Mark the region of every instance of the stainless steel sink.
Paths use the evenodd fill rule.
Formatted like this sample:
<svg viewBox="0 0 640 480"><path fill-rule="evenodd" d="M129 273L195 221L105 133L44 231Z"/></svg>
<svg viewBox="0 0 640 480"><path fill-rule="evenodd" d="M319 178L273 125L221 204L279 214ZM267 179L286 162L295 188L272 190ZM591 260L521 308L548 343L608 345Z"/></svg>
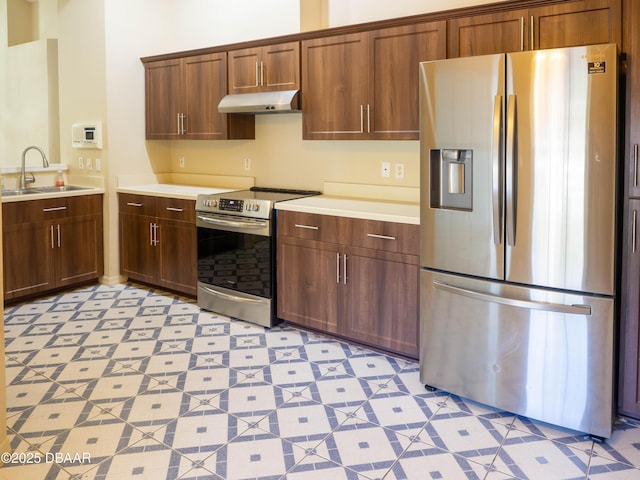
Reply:
<svg viewBox="0 0 640 480"><path fill-rule="evenodd" d="M18 196L32 194L41 193L43 193L38 191L35 189L28 188L24 189L2 190L2 196Z"/></svg>
<svg viewBox="0 0 640 480"><path fill-rule="evenodd" d="M45 193L66 192L84 190L90 189L90 187L86 187L70 185L66 185L62 186L36 187L30 190L34 190L40 193Z"/></svg>
<svg viewBox="0 0 640 480"><path fill-rule="evenodd" d="M64 186L57 186L39 187L19 189L6 190L2 191L2 196L16 196L36 194L51 193L61 193L74 191L87 190L91 187L86 187L71 185L66 185Z"/></svg>

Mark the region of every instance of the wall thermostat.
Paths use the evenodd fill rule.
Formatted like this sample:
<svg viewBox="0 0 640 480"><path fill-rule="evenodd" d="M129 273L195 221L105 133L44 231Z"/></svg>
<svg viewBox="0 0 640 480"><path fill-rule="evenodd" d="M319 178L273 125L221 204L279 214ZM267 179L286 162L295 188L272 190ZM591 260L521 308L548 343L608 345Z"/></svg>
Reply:
<svg viewBox="0 0 640 480"><path fill-rule="evenodd" d="M72 127L72 148L89 148L102 149L102 126L100 122L95 123L73 124Z"/></svg>

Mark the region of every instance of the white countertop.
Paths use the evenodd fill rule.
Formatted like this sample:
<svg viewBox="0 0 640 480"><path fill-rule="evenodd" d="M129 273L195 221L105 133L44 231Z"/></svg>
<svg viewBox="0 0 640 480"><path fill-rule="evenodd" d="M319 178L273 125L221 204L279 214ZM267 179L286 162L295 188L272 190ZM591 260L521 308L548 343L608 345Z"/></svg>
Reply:
<svg viewBox="0 0 640 480"><path fill-rule="evenodd" d="M321 195L317 196L307 197L276 203L275 208L281 210L321 214L364 219L385 221L399 223L420 224L420 207L418 203L395 201L373 200Z"/></svg>
<svg viewBox="0 0 640 480"><path fill-rule="evenodd" d="M191 200L196 200L197 194L215 194L238 190L231 188L222 188L168 184L148 184L146 185L138 185L122 187L118 187L116 191L119 193L125 193L164 197L177 198Z"/></svg>
<svg viewBox="0 0 640 480"><path fill-rule="evenodd" d="M65 197L100 194L106 193L103 188L91 187L85 187L81 190L76 190L61 192L54 192L32 193L20 195L8 196L2 196L2 203L36 200Z"/></svg>

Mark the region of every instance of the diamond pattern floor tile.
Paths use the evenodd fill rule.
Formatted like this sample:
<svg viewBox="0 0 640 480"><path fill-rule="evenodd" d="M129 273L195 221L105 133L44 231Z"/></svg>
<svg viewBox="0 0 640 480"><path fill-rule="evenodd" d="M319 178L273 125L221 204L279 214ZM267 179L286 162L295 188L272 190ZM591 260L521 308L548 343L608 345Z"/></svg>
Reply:
<svg viewBox="0 0 640 480"><path fill-rule="evenodd" d="M134 284L110 286L96 285L9 307L5 311L7 413L12 452L59 456L60 461L28 465L7 464L0 469L0 480L23 478L51 480L117 480L121 479L212 480L252 479L297 480L388 480L473 479L494 480L540 478L640 479L640 424L621 418L611 439L599 445L584 435L540 423L439 391L427 391L419 381L419 364L283 324L269 329L198 309L194 301ZM76 453L89 455L90 462L72 462Z"/></svg>

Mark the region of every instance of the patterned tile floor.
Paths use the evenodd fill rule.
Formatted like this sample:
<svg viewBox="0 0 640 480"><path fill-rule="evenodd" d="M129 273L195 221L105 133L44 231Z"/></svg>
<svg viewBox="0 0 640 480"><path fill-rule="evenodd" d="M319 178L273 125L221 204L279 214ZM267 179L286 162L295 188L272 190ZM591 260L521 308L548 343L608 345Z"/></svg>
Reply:
<svg viewBox="0 0 640 480"><path fill-rule="evenodd" d="M94 286L8 308L5 312L8 418L13 459L20 462L0 467L0 479L123 479L287 479L291 480L442 479L640 479L640 426L621 419L611 440L600 445L582 435L481 406L440 391L427 392L419 382L417 364L282 325L270 330L199 310L194 302L134 285Z"/></svg>

